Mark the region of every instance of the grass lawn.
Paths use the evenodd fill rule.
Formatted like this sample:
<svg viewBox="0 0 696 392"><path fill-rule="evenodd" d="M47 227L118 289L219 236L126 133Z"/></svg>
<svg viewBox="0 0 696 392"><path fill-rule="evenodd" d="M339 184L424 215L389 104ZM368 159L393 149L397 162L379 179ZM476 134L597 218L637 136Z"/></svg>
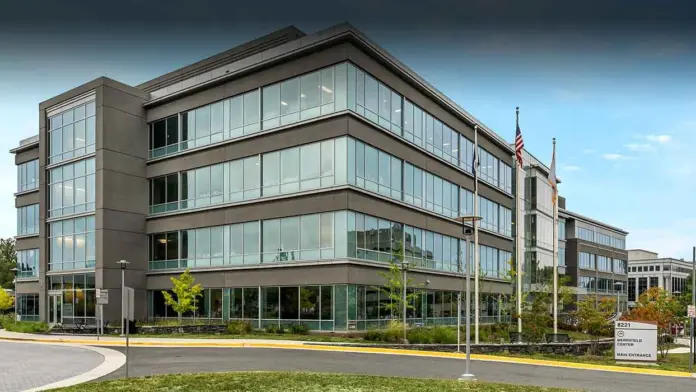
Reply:
<svg viewBox="0 0 696 392"><path fill-rule="evenodd" d="M64 392L127 392L135 391L148 392L181 391L212 392L227 391L262 392L324 392L328 391L357 392L369 391L374 392L452 392L456 391L485 392L566 392L571 390L562 389L473 382L462 383L455 380L437 380L354 375L273 372L245 372L241 373L223 373L155 376L150 377L82 384L69 388L54 390Z"/></svg>
<svg viewBox="0 0 696 392"><path fill-rule="evenodd" d="M627 364L617 364L613 358L613 354L610 356L592 356L588 355L584 356L562 355L542 354L530 354L526 355L522 354L498 353L493 355L522 358L530 358L544 360L549 360L582 363L642 368L667 370L670 371L689 371L689 354L667 354L663 360L659 361L657 366L651 366Z"/></svg>

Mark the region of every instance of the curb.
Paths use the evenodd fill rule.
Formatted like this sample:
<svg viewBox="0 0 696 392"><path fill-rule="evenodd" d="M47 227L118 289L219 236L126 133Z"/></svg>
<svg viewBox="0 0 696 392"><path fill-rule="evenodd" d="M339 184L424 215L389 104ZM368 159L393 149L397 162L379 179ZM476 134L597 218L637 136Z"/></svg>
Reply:
<svg viewBox="0 0 696 392"><path fill-rule="evenodd" d="M457 359L465 359L465 354L433 351L397 349L362 347L351 347L332 345L318 345L314 344L308 345L301 342L295 344L277 343L218 343L190 342L132 342L128 345L136 347L162 347L181 348L189 347L246 348L289 349L300 350L346 352L425 357ZM481 361L541 366L574 369L579 370L586 370L683 378L696 378L696 375L681 371L671 371L656 369L636 368L608 365L602 365L524 358L519 358L479 354L471 354L471 359ZM73 344L91 346L111 346L118 347L125 346L125 342L121 341L107 340L100 341L90 340L64 339L54 340L30 338L0 337L0 340L44 344Z"/></svg>

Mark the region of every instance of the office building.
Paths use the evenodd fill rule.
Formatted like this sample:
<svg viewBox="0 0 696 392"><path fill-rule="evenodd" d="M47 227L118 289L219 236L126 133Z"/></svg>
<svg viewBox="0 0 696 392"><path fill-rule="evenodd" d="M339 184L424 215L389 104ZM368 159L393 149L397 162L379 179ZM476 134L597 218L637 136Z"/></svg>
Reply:
<svg viewBox="0 0 696 392"><path fill-rule="evenodd" d="M565 242L565 274L571 277L571 282L576 291L576 300L580 301L588 295L596 295L600 298L605 297L618 298L618 305L621 310L627 310L627 299L626 295L629 284L627 280L627 264L628 254L626 250L626 237L629 233L621 229L576 213L562 207L559 211L559 220L564 219L564 225L560 227L559 235Z"/></svg>
<svg viewBox="0 0 696 392"><path fill-rule="evenodd" d="M136 319L177 318L161 292L172 288L170 278L189 268L204 290L195 311L183 316L218 321L245 319L260 327L272 323L305 323L313 330L340 331L371 328L391 318L382 305L390 299L375 288L384 284L382 276L396 249L403 249L412 276L423 293L408 316L414 322L429 324L456 322L456 294L462 287L460 266L465 248L459 216L473 214L474 185L472 171L474 125L478 125L480 245L478 249L485 300L481 319L500 313L495 301L511 291L506 272L512 255L513 151L507 142L355 29L343 24L308 36L292 26L132 87L102 76L39 104L39 133L12 150L18 169L17 206L18 313L21 317L66 324L97 322L96 289L108 289L109 299L102 318L116 322L121 316L121 260L126 260L125 285L134 289Z"/></svg>
<svg viewBox="0 0 696 392"><path fill-rule="evenodd" d="M673 295L678 295L684 292L687 288L687 282L693 271L693 262L681 259L667 258L660 258L657 253L640 249L630 249L628 253L628 296L629 306L633 306L641 294L650 288L655 287L661 288Z"/></svg>

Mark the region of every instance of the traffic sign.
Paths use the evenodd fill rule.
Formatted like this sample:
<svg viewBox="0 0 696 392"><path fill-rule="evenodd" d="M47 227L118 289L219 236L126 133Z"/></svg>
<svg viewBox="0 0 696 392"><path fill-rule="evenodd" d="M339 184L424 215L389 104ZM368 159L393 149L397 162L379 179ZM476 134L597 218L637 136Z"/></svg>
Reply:
<svg viewBox="0 0 696 392"><path fill-rule="evenodd" d="M106 289L96 289L97 304L100 305L108 305L109 301L108 290Z"/></svg>
<svg viewBox="0 0 696 392"><path fill-rule="evenodd" d="M696 318L696 306L692 305L688 305L687 311L689 319L690 318Z"/></svg>

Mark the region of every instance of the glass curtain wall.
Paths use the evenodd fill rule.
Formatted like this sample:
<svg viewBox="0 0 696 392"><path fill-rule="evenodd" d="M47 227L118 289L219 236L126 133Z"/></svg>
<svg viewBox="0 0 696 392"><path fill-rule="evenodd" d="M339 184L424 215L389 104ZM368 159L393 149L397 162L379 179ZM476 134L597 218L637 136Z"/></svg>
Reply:
<svg viewBox="0 0 696 392"><path fill-rule="evenodd" d="M39 249L29 249L27 250L20 250L16 252L17 258L17 278L34 278L38 277L39 269Z"/></svg>
<svg viewBox="0 0 696 392"><path fill-rule="evenodd" d="M95 324L96 295L95 290L95 276L93 272L88 274L53 276L48 276L50 290L62 291L62 297L59 305L61 308L60 312L63 324Z"/></svg>
<svg viewBox="0 0 696 392"><path fill-rule="evenodd" d="M93 101L65 111L59 114L53 116L48 119L49 135L49 158L48 163L53 164L77 157L89 154L95 152L95 140L96 118L95 102Z"/></svg>
<svg viewBox="0 0 696 392"><path fill-rule="evenodd" d="M90 158L61 166L50 170L49 173L49 217L57 217L86 212L95 210L95 158Z"/></svg>
<svg viewBox="0 0 696 392"><path fill-rule="evenodd" d="M49 261L49 271L55 271L94 268L96 263L95 250L96 245L95 234L95 216L83 217L52 222L49 225L49 250L50 254Z"/></svg>
<svg viewBox="0 0 696 392"><path fill-rule="evenodd" d="M373 123L440 158L470 173L473 151L473 143L438 119L351 63L343 63L257 89L237 96L154 122L150 124L150 157L155 158L198 147L274 129L347 109L352 111ZM512 168L479 146L482 180L511 195L512 189Z"/></svg>
<svg viewBox="0 0 696 392"><path fill-rule="evenodd" d="M39 163L38 159L36 159L31 161L23 163L17 166L17 177L18 181L17 188L17 192L24 192L39 188L38 187L39 181Z"/></svg>
<svg viewBox="0 0 696 392"><path fill-rule="evenodd" d="M16 299L16 309L17 319L21 321L39 321L39 294L17 294Z"/></svg>
<svg viewBox="0 0 696 392"><path fill-rule="evenodd" d="M39 233L39 204L35 204L17 208L17 236L30 235L34 235Z"/></svg>

